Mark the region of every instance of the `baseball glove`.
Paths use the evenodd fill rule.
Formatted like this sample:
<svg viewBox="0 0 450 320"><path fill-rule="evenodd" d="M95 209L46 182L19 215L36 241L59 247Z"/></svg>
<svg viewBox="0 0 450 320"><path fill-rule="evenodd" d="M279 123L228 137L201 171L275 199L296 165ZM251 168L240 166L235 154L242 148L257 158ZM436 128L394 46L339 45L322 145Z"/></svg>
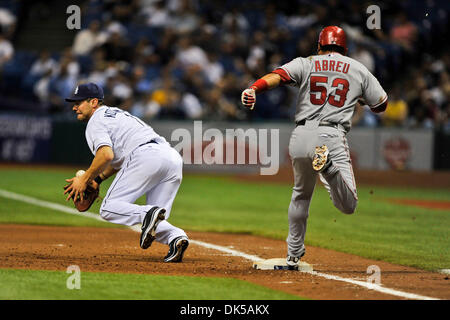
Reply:
<svg viewBox="0 0 450 320"><path fill-rule="evenodd" d="M79 212L84 212L88 210L99 196L100 187L95 188L90 185L89 184L84 192L83 200L80 199L82 198L74 199L73 200L74 196L72 196L73 201L76 208ZM71 184L64 186L64 190L68 188Z"/></svg>

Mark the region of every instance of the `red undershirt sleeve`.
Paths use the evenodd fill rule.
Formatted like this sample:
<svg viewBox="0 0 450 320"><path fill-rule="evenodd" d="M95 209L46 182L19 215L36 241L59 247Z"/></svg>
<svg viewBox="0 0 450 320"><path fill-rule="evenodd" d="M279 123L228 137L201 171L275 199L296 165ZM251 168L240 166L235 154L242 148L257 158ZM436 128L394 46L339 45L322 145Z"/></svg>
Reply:
<svg viewBox="0 0 450 320"><path fill-rule="evenodd" d="M285 70L280 68L278 68L272 71L272 73L274 73L278 74L281 78L281 84L288 84L293 82L293 81Z"/></svg>

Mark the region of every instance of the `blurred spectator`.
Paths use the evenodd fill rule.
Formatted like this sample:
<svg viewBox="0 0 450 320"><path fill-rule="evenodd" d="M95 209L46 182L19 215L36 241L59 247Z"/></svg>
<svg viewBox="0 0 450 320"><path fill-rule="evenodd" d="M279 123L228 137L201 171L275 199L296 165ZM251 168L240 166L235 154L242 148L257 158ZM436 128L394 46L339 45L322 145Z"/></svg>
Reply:
<svg viewBox="0 0 450 320"><path fill-rule="evenodd" d="M180 102L181 109L182 109L187 119L199 119L202 117L203 113L203 107L199 99L194 95L191 93L187 92L182 95Z"/></svg>
<svg viewBox="0 0 450 320"><path fill-rule="evenodd" d="M406 124L408 113L408 107L407 103L400 95L400 89L398 86L388 94L389 98L389 102L388 106L386 110L382 115L382 121L383 125L388 126L402 126Z"/></svg>
<svg viewBox="0 0 450 320"><path fill-rule="evenodd" d="M107 86L110 93L110 99L113 99L108 103L111 105L116 105L120 106L128 99L133 96L133 90L129 78L125 76L125 74L121 72L116 72L118 73L114 76L107 78Z"/></svg>
<svg viewBox="0 0 450 320"><path fill-rule="evenodd" d="M108 77L107 69L107 65L100 62L95 62L94 65L93 69L89 74L87 77L86 82L93 82L97 84L102 87L106 86L106 82Z"/></svg>
<svg viewBox="0 0 450 320"><path fill-rule="evenodd" d="M191 33L198 29L200 24L200 20L199 15L195 12L192 0L180 0L180 4L177 8L173 15L172 19L170 21L170 27L175 30L179 34L184 34Z"/></svg>
<svg viewBox="0 0 450 320"><path fill-rule="evenodd" d="M379 120L379 116L371 111L369 106L365 104L361 103L357 103L353 116L352 121L352 126L367 127L376 127L378 124Z"/></svg>
<svg viewBox="0 0 450 320"><path fill-rule="evenodd" d="M161 63L160 58L160 57L156 52L154 46L149 43L148 39L144 38L142 38L136 45L134 49L133 57L132 58L132 63L135 64L157 64Z"/></svg>
<svg viewBox="0 0 450 320"><path fill-rule="evenodd" d="M49 51L47 50L43 50L40 54L38 59L33 63L30 70L30 74L34 76L38 76L39 77L49 72L56 72L57 64L57 63L51 56Z"/></svg>
<svg viewBox="0 0 450 320"><path fill-rule="evenodd" d="M114 33L118 33L123 37L126 35L127 31L126 27L121 23L120 22L115 20L110 19L104 22L105 27L104 27L101 34L105 34L106 38L108 38Z"/></svg>
<svg viewBox="0 0 450 320"><path fill-rule="evenodd" d="M1 70L5 63L11 60L14 54L14 49L12 44L11 43L5 36L1 31L0 34L0 70Z"/></svg>
<svg viewBox="0 0 450 320"><path fill-rule="evenodd" d="M165 5L165 1L161 0L156 0L149 3L141 4L142 8L140 12L144 15L146 20L146 24L151 27L166 27L170 22L170 13L168 9Z"/></svg>
<svg viewBox="0 0 450 320"><path fill-rule="evenodd" d="M246 33L247 32L249 28L249 24L247 19L243 13L239 11L237 7L233 7L231 12L227 12L223 17L222 21L222 25L225 29L226 30L230 32L236 32L234 31L242 32Z"/></svg>
<svg viewBox="0 0 450 320"><path fill-rule="evenodd" d="M76 78L79 76L80 72L80 66L78 62L75 58L71 50L71 48L66 48L62 53L62 54L56 67L55 74L61 73L61 69L64 65L65 70L63 71L66 72L72 77Z"/></svg>
<svg viewBox="0 0 450 320"><path fill-rule="evenodd" d="M208 52L208 63L206 67L205 77L206 77L208 82L211 86L216 84L223 78L225 71L222 65L219 61L219 55L214 52Z"/></svg>
<svg viewBox="0 0 450 320"><path fill-rule="evenodd" d="M207 66L209 62L206 52L201 48L192 43L192 38L188 34L184 34L178 41L177 45L176 59L182 69L192 69L199 70L203 71Z"/></svg>
<svg viewBox="0 0 450 320"><path fill-rule="evenodd" d="M50 101L50 95L49 88L50 82L52 78L52 72L53 71L49 70L44 74L43 74L41 78L34 83L33 88L33 92L34 94L38 99L41 104L45 109L49 109Z"/></svg>
<svg viewBox="0 0 450 320"><path fill-rule="evenodd" d="M130 45L126 39L123 35L119 30L113 30L110 35L106 42L101 46L105 53L105 59L109 61L121 61L130 62L131 60L132 49Z"/></svg>
<svg viewBox="0 0 450 320"><path fill-rule="evenodd" d="M431 129L435 128L440 119L440 110L436 102L432 97L431 94L427 93L424 97L424 103L423 103L425 119L424 120L423 127Z"/></svg>
<svg viewBox="0 0 450 320"><path fill-rule="evenodd" d="M450 90L450 79L449 75L446 71L442 71L444 72L440 73L438 82L436 86L430 89L430 94L431 98L435 101L438 106L440 107L447 101L448 97L448 93Z"/></svg>
<svg viewBox="0 0 450 320"><path fill-rule="evenodd" d="M317 31L315 28L311 28L306 31L306 32L303 37L302 40L297 42L296 50L295 55L297 57L306 57L312 54L316 54L317 50L317 46L318 36Z"/></svg>
<svg viewBox="0 0 450 320"><path fill-rule="evenodd" d="M205 93L204 99L206 103L206 115L208 119L215 120L227 120L231 121L236 120L241 120L245 119L245 114L243 110L238 108L237 107L236 103L231 100L225 95L223 93L219 87L217 87L212 90Z"/></svg>
<svg viewBox="0 0 450 320"><path fill-rule="evenodd" d="M101 46L106 39L100 32L100 21L94 20L89 24L89 28L80 31L76 34L72 48L73 53L76 55L86 55L90 53L96 46Z"/></svg>
<svg viewBox="0 0 450 320"><path fill-rule="evenodd" d="M134 91L138 94L144 94L151 91L153 86L151 81L150 80L146 78L145 68L140 65L138 65L133 68L131 78L131 84Z"/></svg>
<svg viewBox="0 0 450 320"><path fill-rule="evenodd" d="M2 31L7 38L11 38L14 33L16 29L16 24L17 18L9 9L0 7L0 27Z"/></svg>
<svg viewBox="0 0 450 320"><path fill-rule="evenodd" d="M71 95L76 86L77 82L77 78L74 73L70 71L71 62L67 59L62 61L58 73L54 76L49 79L48 86L48 92L43 93L41 96L48 97L49 107L49 111L52 113L64 111L68 111L71 109L66 107L66 103L64 102L64 98Z"/></svg>
<svg viewBox="0 0 450 320"><path fill-rule="evenodd" d="M353 120L355 126L378 126L382 125L444 128L448 126L448 105L450 97L450 56L447 43L448 33L448 7L442 6L443 2L426 2L415 0L405 10L404 3L374 1L382 8L382 29L369 30L366 26L366 3L355 1L320 0L291 2L281 1L250 1L148 0L87 0L81 5L85 29L77 33L72 47L59 51L39 54L14 49L10 31L0 39L0 66L3 70L0 80L0 96L35 100L55 112L65 112L64 102L55 98L56 94L64 92L76 82L90 81L102 84L109 99L106 104L120 105L138 115L151 118L206 119L237 121L256 121L269 118L293 120L298 92L292 87L284 86L279 91L261 95L256 109L250 113L241 106L240 93L259 75L269 72L296 57L316 54L318 33L323 26L333 24L342 26L347 34L348 54L366 66L379 80L390 96L389 106L384 116L374 114L364 105L356 107ZM9 11L0 9L0 24L9 30L22 28L24 15L9 7ZM51 4L41 0L40 9L50 16ZM431 14L427 16L418 13L417 7Z"/></svg>
<svg viewBox="0 0 450 320"><path fill-rule="evenodd" d="M371 73L375 73L375 61L371 53L362 46L360 45L356 45L356 50L354 50L350 57L358 61L364 65Z"/></svg>
<svg viewBox="0 0 450 320"><path fill-rule="evenodd" d="M46 92L42 93L43 89L45 91L49 80L52 75L57 73L59 68L58 64L55 59L52 58L49 51L43 50L40 54L38 59L32 64L29 72L23 78L22 88L26 91L31 91L43 102L47 102L47 98L48 94ZM39 94L36 93L34 88L36 84L42 77L47 77L39 86L40 90L38 90Z"/></svg>
<svg viewBox="0 0 450 320"><path fill-rule="evenodd" d="M161 107L159 103L152 99L152 95L150 94L146 94L142 96L133 104L133 105L130 110L130 113L138 117L143 118L155 118L158 114L161 108Z"/></svg>
<svg viewBox="0 0 450 320"><path fill-rule="evenodd" d="M104 88L106 86L106 82L108 78L117 74L117 68L115 67L115 63L112 63L105 60L105 51L101 48L97 48L93 50L90 56L92 59L92 66L91 70L87 73L86 82L92 82L96 83Z"/></svg>
<svg viewBox="0 0 450 320"><path fill-rule="evenodd" d="M442 114L440 126L442 129L446 134L450 134L450 103L448 99L446 105L444 105L442 112Z"/></svg>
<svg viewBox="0 0 450 320"><path fill-rule="evenodd" d="M298 5L298 11L287 18L287 24L291 30L304 30L308 28L314 24L317 20L317 16L308 4L302 4Z"/></svg>
<svg viewBox="0 0 450 320"><path fill-rule="evenodd" d="M247 60L246 59L247 66L250 70L255 71L257 70L259 66L264 66L266 55L266 47L265 42L266 40L265 33L258 31L254 33L253 42L250 44L249 53ZM260 72L254 72L257 74Z"/></svg>
<svg viewBox="0 0 450 320"><path fill-rule="evenodd" d="M153 91L151 96L151 100L158 104L160 107L158 114L158 118L169 119L181 119L185 118L184 112L181 108L180 103L180 95L179 91L175 87L175 85L171 77L167 73L163 77L160 87Z"/></svg>
<svg viewBox="0 0 450 320"><path fill-rule="evenodd" d="M412 51L414 45L417 40L418 32L417 28L414 23L409 20L405 12L400 12L396 17L394 26L390 29L390 37L392 41L399 43L402 47L408 51Z"/></svg>
<svg viewBox="0 0 450 320"><path fill-rule="evenodd" d="M440 111L435 101L431 97L428 91L424 91L419 98L421 103L419 107L415 109L414 117L410 119L411 121L410 126L413 127L426 128L431 129L435 128L438 124L441 116Z"/></svg>
<svg viewBox="0 0 450 320"><path fill-rule="evenodd" d="M105 1L105 10L111 14L112 19L120 22L124 23L131 20L133 16L139 10L138 0L115 0L113 1Z"/></svg>

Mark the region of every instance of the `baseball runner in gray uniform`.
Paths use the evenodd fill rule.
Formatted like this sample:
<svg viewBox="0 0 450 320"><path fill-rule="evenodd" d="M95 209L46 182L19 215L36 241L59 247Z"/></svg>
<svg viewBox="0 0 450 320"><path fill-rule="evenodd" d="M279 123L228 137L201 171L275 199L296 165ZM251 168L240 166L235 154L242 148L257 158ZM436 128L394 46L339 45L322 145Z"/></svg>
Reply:
<svg viewBox="0 0 450 320"><path fill-rule="evenodd" d="M292 85L299 88L295 120L296 126L290 138L289 149L294 175L294 187L288 212L289 232L287 239L287 266L295 266L305 253L304 242L310 203L318 175L326 188L334 205L343 213L352 214L357 206L357 191L346 136L351 127L351 119L358 99L363 99L375 113L383 112L387 106L387 95L375 77L359 62L347 56L346 38L344 30L336 26L328 26L320 32L318 44L318 54L304 58L296 58L259 79L248 88L243 91L241 99L244 106L253 109L256 101L256 94L272 89L284 84Z"/></svg>

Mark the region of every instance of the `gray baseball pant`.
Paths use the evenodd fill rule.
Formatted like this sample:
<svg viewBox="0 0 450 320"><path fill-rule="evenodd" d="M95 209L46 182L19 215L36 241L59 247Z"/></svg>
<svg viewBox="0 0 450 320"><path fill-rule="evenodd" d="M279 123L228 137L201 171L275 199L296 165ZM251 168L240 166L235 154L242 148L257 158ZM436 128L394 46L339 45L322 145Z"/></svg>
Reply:
<svg viewBox="0 0 450 320"><path fill-rule="evenodd" d="M344 213L350 214L355 211L358 200L357 196L356 187L345 130L326 126L319 126L317 121L307 121L305 125L296 127L292 133L289 145L289 152L292 163L294 175L294 184L292 196L288 211L289 229L289 234L287 238L288 250L288 256L301 257L305 251L304 243L310 204L318 174L328 192L335 207ZM329 157L333 164L323 173L319 173L313 170L312 162L316 146L326 145L329 150Z"/></svg>

